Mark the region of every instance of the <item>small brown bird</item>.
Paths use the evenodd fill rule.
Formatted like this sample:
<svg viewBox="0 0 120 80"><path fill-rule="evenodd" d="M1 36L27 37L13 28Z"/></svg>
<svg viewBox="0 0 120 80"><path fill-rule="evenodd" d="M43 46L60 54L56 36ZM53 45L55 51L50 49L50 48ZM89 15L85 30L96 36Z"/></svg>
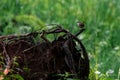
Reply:
<svg viewBox="0 0 120 80"><path fill-rule="evenodd" d="M84 23L80 22L77 22L77 26L81 27L79 28L84 28Z"/></svg>

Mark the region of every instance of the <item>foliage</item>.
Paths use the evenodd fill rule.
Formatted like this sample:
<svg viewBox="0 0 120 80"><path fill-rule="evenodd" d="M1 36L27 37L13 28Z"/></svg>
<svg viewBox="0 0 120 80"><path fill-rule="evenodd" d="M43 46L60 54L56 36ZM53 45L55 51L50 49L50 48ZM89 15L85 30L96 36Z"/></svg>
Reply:
<svg viewBox="0 0 120 80"><path fill-rule="evenodd" d="M20 75L16 74L12 74L12 75L7 76L3 79L6 80L12 80L10 79L14 80L12 79L16 80L14 79L19 80L24 80Z"/></svg>
<svg viewBox="0 0 120 80"><path fill-rule="evenodd" d="M71 32L75 33L78 29L75 24L77 21L81 21L85 23L85 26L86 26L86 32L82 36L79 36L81 38L86 46L90 58L91 68L93 71L94 74L97 71L101 72L101 74L106 74L108 70L113 70L113 73L110 75L109 76L104 76L111 79L119 79L118 76L119 75L120 61L119 57L120 57L120 48L119 45L120 45L120 37L119 37L119 34L120 34L120 28L119 25L120 25L120 0L88 0L87 2L86 0L2 0L0 1L0 35L25 33L30 31L33 31L33 27L34 25L36 26L35 29L38 28L40 22L40 26L42 24L43 25L43 22L47 23L47 24L58 23L58 24L61 24L66 27L65 28L69 29ZM15 18L16 16L20 16L23 15L24 17L26 14L27 16L25 20L20 21L18 29L18 24L17 24L17 27L14 26L12 22L12 19ZM27 28L26 25L20 25L21 24L21 22L25 22L30 25L27 25ZM93 78L95 76L95 79L99 79L97 78L99 75L93 74ZM27 19L31 19L32 16L33 22L30 20L27 21ZM22 19L22 16L18 21ZM41 23L41 20L43 20L43 22ZM27 17L30 15L30 18ZM38 19L41 19L40 21ZM40 27L39 29L41 29ZM35 18L35 20L34 19Z"/></svg>
<svg viewBox="0 0 120 80"><path fill-rule="evenodd" d="M10 73L8 76L8 72L6 75L4 72L6 68L5 69L4 59L2 55L0 53L0 80L12 80L10 79L14 80L12 79L16 80L14 79L20 80L24 80L21 75L17 74L14 74L14 70L12 68L9 73ZM12 67L16 66L20 66L19 65L17 61L16 63L17 57L14 57L13 62L13 63Z"/></svg>
<svg viewBox="0 0 120 80"><path fill-rule="evenodd" d="M54 76L60 76L61 78L61 80L80 80L78 79L69 78L70 76L74 76L73 75L67 72L64 74L57 74Z"/></svg>

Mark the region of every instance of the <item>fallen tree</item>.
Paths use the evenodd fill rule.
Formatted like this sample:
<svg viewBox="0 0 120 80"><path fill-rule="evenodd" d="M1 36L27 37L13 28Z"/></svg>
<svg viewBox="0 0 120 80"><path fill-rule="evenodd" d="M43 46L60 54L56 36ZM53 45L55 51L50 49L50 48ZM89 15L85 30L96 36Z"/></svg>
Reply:
<svg viewBox="0 0 120 80"><path fill-rule="evenodd" d="M65 75L66 73L66 72L71 75L67 76L69 78L76 78L82 80L87 80L89 75L89 61L87 53L85 48L80 39L79 39L76 37L86 29L82 28L81 28L79 32L74 35L68 31L62 28L58 25L57 24L58 27L57 28L39 32L33 32L28 34L20 35L1 36L0 37L0 54L2 58L0 58L0 62L4 62L0 64L1 68L2 68L3 74L2 78L12 74L18 74L24 78L22 79L29 80L54 80L61 79L61 80L66 76L62 76L63 74ZM58 36L55 36L55 38L50 40L45 36L48 36L52 34L54 34L52 35L58 34ZM11 80L13 79L11 78L10 78Z"/></svg>

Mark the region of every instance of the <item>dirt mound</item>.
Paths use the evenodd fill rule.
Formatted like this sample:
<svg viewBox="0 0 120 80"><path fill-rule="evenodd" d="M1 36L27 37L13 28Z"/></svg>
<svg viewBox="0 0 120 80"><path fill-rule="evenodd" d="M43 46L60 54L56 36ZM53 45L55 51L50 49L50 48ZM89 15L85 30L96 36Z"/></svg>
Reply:
<svg viewBox="0 0 120 80"><path fill-rule="evenodd" d="M22 76L25 80L56 80L60 79L62 80L66 72L70 74L68 77L73 78L78 78L82 80L84 80L88 79L89 71L89 61L88 56L85 49L84 45L82 43L77 37L80 33L84 31L83 27L75 36L68 31L59 27L58 28L51 30L43 31L39 32L35 32L28 34L17 36L13 35L9 36L1 36L0 39L0 54L3 58L0 59L3 64L0 64L2 67L3 68L7 68L12 70L6 75L14 74L18 74ZM44 35L48 35L51 34L61 34L52 40L48 40L46 36Z"/></svg>

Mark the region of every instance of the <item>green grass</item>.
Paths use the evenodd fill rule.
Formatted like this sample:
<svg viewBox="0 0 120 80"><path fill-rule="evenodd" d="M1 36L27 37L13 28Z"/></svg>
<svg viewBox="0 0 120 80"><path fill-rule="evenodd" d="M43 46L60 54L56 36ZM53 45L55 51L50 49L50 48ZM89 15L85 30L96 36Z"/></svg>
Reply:
<svg viewBox="0 0 120 80"><path fill-rule="evenodd" d="M54 23L60 24L73 33L75 33L78 31L78 27L76 26L76 22L80 21L84 22L86 26L86 30L83 34L79 36L82 40L86 47L89 55L91 68L92 70L91 74L94 75L96 80L110 80L106 78L110 78L111 80L115 79L118 79L120 73L118 73L120 68L120 36L119 38L120 30L120 0L87 0L89 1L83 0L1 0L0 3L0 35L13 34L14 34L20 31L22 32L20 28L17 27L26 27L26 26L23 26L23 23L17 24L19 26L14 26L14 24L10 21L17 16L22 15L35 16L36 19L37 17L40 21L42 20L45 24L49 24ZM30 26L27 26L27 31L26 29L25 32L34 31L33 26L36 25L41 27L43 24L42 25L38 23L35 21L32 22L34 23L28 22ZM110 74L106 74L111 70L115 71L114 72ZM101 72L99 75L93 73L97 71ZM26 21L22 20L18 22L24 22ZM99 76L101 75L105 75L105 78L103 79L104 76ZM9 22L7 24L7 26L5 22Z"/></svg>

